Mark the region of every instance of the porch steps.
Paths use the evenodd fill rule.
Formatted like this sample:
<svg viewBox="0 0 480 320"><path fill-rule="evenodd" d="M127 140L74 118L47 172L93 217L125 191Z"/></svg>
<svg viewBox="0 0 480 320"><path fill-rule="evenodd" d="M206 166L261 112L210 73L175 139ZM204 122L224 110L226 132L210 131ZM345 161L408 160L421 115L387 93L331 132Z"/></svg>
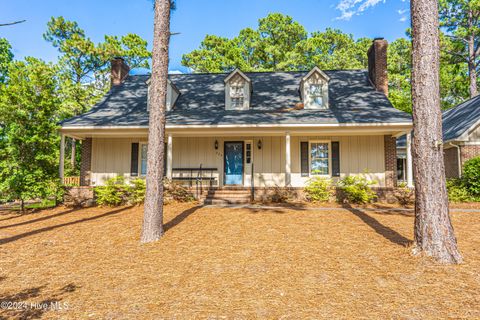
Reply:
<svg viewBox="0 0 480 320"><path fill-rule="evenodd" d="M210 189L201 196L199 200L203 200L203 203L209 205L213 204L216 205L239 204L246 204L250 203L251 199L251 193L250 189L246 188L220 188L216 189Z"/></svg>

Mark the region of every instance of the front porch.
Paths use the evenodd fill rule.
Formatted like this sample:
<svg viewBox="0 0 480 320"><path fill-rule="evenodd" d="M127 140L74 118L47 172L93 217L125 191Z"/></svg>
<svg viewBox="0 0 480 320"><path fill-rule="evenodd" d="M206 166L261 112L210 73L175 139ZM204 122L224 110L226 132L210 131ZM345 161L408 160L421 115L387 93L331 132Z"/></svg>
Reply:
<svg viewBox="0 0 480 320"><path fill-rule="evenodd" d="M363 175L376 182L375 187L382 188L394 188L397 182L395 138L410 129L406 126L373 127L347 126L331 128L263 128L211 128L207 130L189 126L184 128L167 128L165 164L165 174L168 178L190 186L199 185L219 188L230 187L257 188L288 187L303 188L311 177L320 176L337 180L349 175ZM62 133L60 175L63 179L63 161L65 136L72 137L82 141L82 156L80 185L89 186L101 186L110 178L121 175L128 179L145 176L147 172L147 128L139 129L74 129L63 128ZM411 169L411 159L406 163Z"/></svg>

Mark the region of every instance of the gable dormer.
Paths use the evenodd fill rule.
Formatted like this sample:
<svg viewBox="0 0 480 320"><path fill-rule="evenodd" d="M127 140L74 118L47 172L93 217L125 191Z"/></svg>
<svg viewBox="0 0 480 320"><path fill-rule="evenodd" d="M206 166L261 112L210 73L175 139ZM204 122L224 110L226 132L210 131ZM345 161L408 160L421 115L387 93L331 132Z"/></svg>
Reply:
<svg viewBox="0 0 480 320"><path fill-rule="evenodd" d="M328 104L329 98L328 94L329 88L329 82L330 78L322 71L318 67L314 67L301 81L300 86L300 92L302 100L304 105L304 109L315 109L322 110L330 108Z"/></svg>
<svg viewBox="0 0 480 320"><path fill-rule="evenodd" d="M236 69L229 75L224 79L225 85L225 110L248 110L250 107L250 100L251 96L252 88L251 80L243 73L240 70Z"/></svg>
<svg viewBox="0 0 480 320"><path fill-rule="evenodd" d="M166 111L169 111L173 109L177 100L180 95L180 92L173 82L169 79L168 78L167 85L166 107ZM149 111L150 107L150 103L151 79L148 79L146 83L147 83L148 87L147 100L147 111Z"/></svg>

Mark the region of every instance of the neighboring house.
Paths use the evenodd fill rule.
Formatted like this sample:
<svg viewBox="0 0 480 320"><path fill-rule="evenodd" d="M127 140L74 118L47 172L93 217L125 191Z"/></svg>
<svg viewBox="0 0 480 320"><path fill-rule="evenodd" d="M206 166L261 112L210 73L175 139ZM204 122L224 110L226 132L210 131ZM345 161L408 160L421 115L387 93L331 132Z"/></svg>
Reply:
<svg viewBox="0 0 480 320"><path fill-rule="evenodd" d="M377 187L390 188L396 186L396 138L412 130L411 116L394 108L386 96L388 88L386 61L387 53L387 41L377 38L368 53L369 70L321 70L317 68L306 72L268 72L246 73L236 70L228 74L194 74L170 75L168 83L166 137L166 177L195 185L198 177L215 187L267 188L272 187L303 187L310 177L321 176L336 179L351 175L365 175L377 182ZM128 68L120 58L112 62L112 88L103 100L86 113L62 122L61 135L82 140L81 186L98 186L104 184L106 180L119 174L129 178L143 176L147 173L148 105L148 76L128 75Z"/></svg>
<svg viewBox="0 0 480 320"><path fill-rule="evenodd" d="M463 164L470 159L474 157L480 156L480 96L477 96L443 112L443 144L444 150L445 172L447 178L457 178L461 176ZM406 167L407 149L406 136L401 136L397 141L397 179L406 181Z"/></svg>

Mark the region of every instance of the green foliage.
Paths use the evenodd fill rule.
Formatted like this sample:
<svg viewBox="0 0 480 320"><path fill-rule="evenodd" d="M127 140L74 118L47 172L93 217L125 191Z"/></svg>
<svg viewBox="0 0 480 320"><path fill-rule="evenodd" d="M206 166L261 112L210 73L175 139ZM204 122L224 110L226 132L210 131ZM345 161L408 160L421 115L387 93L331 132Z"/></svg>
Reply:
<svg viewBox="0 0 480 320"><path fill-rule="evenodd" d="M448 197L450 202L456 202L454 203L463 202L469 202L474 201L474 199L470 194L463 180L461 179L448 179L447 182Z"/></svg>
<svg viewBox="0 0 480 320"><path fill-rule="evenodd" d="M475 157L465 162L463 169L463 174L462 178L467 189L470 194L475 197L480 197L480 157Z"/></svg>
<svg viewBox="0 0 480 320"><path fill-rule="evenodd" d="M8 83L0 86L0 193L7 194L13 199L19 199L44 198L51 194L53 186L57 183L58 158L59 148L58 150L59 138L57 132L57 109L60 102L56 93L58 86L57 68L52 65L33 58L27 58L26 61L20 61L10 64Z"/></svg>
<svg viewBox="0 0 480 320"><path fill-rule="evenodd" d="M394 193L394 195L399 203L403 206L406 206L414 203L415 195L414 189L413 188L409 188L406 183L400 183L396 189Z"/></svg>
<svg viewBox="0 0 480 320"><path fill-rule="evenodd" d="M146 181L140 178L132 180L128 184L123 176L119 176L107 180L104 186L95 187L95 192L97 204L104 206L117 206L129 204L134 205L141 204L145 201L146 187ZM179 202L190 202L195 200L195 199L188 189L172 181L164 180L164 200L166 204L174 201Z"/></svg>
<svg viewBox="0 0 480 320"><path fill-rule="evenodd" d="M411 42L404 38L400 38L390 43L388 51L388 63L389 85L389 98L392 103L397 109L410 113L412 112L411 93L411 82L410 84L412 63L411 62Z"/></svg>
<svg viewBox="0 0 480 320"><path fill-rule="evenodd" d="M478 66L480 62L480 56L478 48L478 43L480 40L480 27L478 22L480 9L480 2L477 0L439 0L439 15L440 25L448 38L448 42L446 46L442 46L442 50L446 53L446 62L450 65L451 69L457 64L464 73L467 72L468 65L471 65L471 72L478 76ZM469 87L462 84L470 82L466 75L469 73L465 73L464 82L458 84L463 88L458 88L463 94ZM471 44L469 43L471 38Z"/></svg>
<svg viewBox="0 0 480 320"><path fill-rule="evenodd" d="M75 22L66 20L62 17L52 17L47 26L47 30L44 34L44 38L60 51L59 61L61 81L59 91L62 103L61 107L63 117L68 117L86 112L92 106L101 99L110 86L108 75L110 70L109 63L115 57L122 56L131 68L149 68L148 61L151 57L151 52L147 50L147 41L135 34L128 34L122 37L105 35L105 42L95 44Z"/></svg>
<svg viewBox="0 0 480 320"><path fill-rule="evenodd" d="M336 29L328 29L324 32L314 32L309 36L305 28L289 16L273 13L260 20L256 30L249 28L241 30L236 38L230 39L213 35L206 35L199 48L183 56L182 65L192 68L196 72L227 72L237 68L243 71L254 71L303 70L310 69L316 65L323 69L351 69L366 68L367 64L366 53L371 41L365 38L354 40L352 35L344 33Z"/></svg>
<svg viewBox="0 0 480 320"><path fill-rule="evenodd" d="M7 39L4 38L0 38L0 83L4 83L5 82L8 75L8 71L9 67L10 64L13 59L12 47L11 46Z"/></svg>
<svg viewBox="0 0 480 320"><path fill-rule="evenodd" d="M342 193L341 200L345 201L349 203L357 203L362 204L372 202L377 196L375 192L371 189L371 185L373 185L377 182L368 180L362 175L353 175L351 176L347 176L338 182L337 187Z"/></svg>
<svg viewBox="0 0 480 320"><path fill-rule="evenodd" d="M100 186L95 188L95 194L97 203L102 206L117 206L127 204L130 196L130 186L126 184L123 176L119 176L107 180L104 186Z"/></svg>
<svg viewBox="0 0 480 320"><path fill-rule="evenodd" d="M307 199L314 202L325 202L330 200L331 192L331 180L325 178L319 177L314 177L309 179L305 188L304 189Z"/></svg>
<svg viewBox="0 0 480 320"><path fill-rule="evenodd" d="M131 185L129 198L129 202L132 204L140 204L144 203L146 191L146 181L143 179L139 178L131 181Z"/></svg>
<svg viewBox="0 0 480 320"><path fill-rule="evenodd" d="M372 40L367 38L354 39L352 35L344 33L340 30L327 28L324 32L316 31L308 34L304 27L290 17L282 14L274 13L260 20L257 29L248 28L241 30L237 36L231 39L214 35L206 35L199 48L183 56L182 64L196 72L228 72L236 68L246 72L253 71L286 71L309 70L316 66L323 70L340 69L364 69L368 68L367 52ZM406 38L400 38L390 44L388 52L389 98L392 103L397 109L410 113L412 112L411 92L411 41ZM457 104L468 97L467 72L465 65L459 65L453 62L451 51L455 50L453 41L442 33L441 42L442 47L440 76L442 109L447 109Z"/></svg>

